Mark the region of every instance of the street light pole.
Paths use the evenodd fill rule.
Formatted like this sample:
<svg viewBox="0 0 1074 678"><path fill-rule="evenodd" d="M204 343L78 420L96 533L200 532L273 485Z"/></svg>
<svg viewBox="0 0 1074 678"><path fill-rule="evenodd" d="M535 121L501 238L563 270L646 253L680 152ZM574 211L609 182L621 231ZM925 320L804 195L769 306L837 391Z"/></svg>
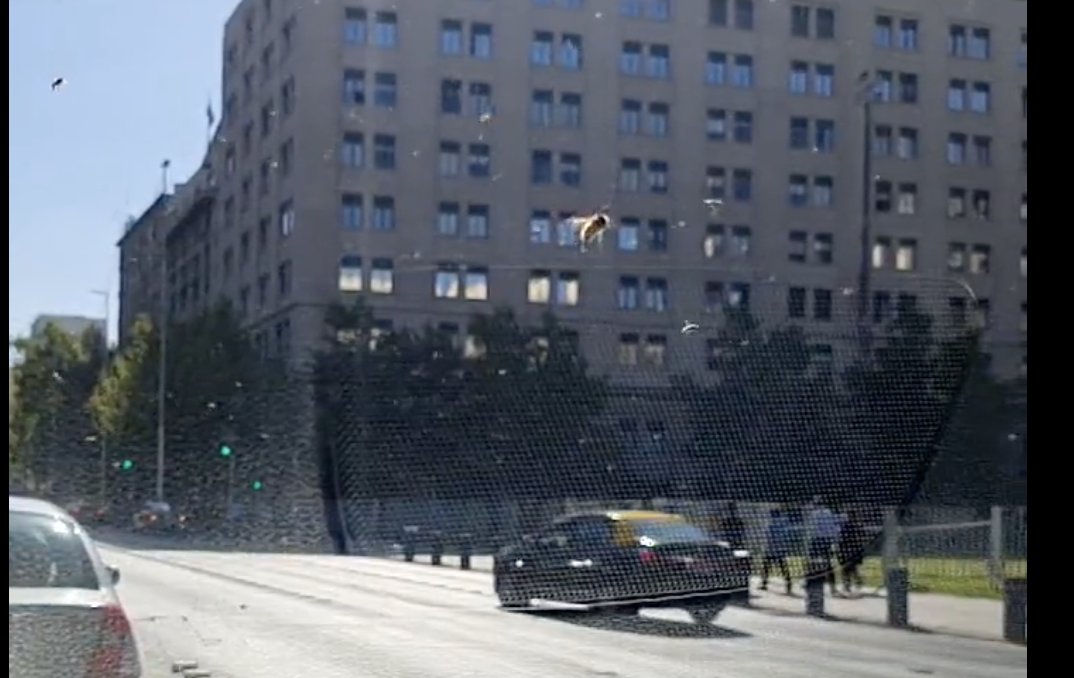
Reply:
<svg viewBox="0 0 1074 678"><path fill-rule="evenodd" d="M162 240L160 250L160 307L159 330L160 336L158 360L157 425L156 474L155 496L158 502L164 502L165 444L165 431L166 421L165 417L167 344L168 332L168 285L166 245Z"/></svg>
<svg viewBox="0 0 1074 678"><path fill-rule="evenodd" d="M858 277L858 295L857 318L859 341L863 357L868 354L871 342L868 314L871 291L871 224L873 175L872 140L872 109L875 84L872 71L864 71L858 80L864 85L862 145L863 146L862 173L861 234L860 255Z"/></svg>

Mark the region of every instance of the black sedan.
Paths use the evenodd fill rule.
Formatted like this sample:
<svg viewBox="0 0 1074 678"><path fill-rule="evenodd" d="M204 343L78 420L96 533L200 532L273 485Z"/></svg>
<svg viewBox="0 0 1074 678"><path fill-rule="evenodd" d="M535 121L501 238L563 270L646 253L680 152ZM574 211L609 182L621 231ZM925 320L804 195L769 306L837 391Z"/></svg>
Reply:
<svg viewBox="0 0 1074 678"><path fill-rule="evenodd" d="M728 603L749 601L750 556L746 550L735 549L678 515L647 511L611 511L574 515L556 520L550 528L504 549L496 556L494 569L495 589L504 609L527 609L540 602L560 603L631 614L643 607L674 607L686 609L697 623L709 624Z"/></svg>

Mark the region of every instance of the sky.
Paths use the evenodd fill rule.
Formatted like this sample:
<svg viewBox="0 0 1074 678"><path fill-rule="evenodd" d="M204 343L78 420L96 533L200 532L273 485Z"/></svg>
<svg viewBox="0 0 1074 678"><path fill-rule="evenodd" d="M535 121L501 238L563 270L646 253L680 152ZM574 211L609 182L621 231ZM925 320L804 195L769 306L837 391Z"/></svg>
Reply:
<svg viewBox="0 0 1074 678"><path fill-rule="evenodd" d="M162 190L161 162L170 158L169 180L182 180L198 167L205 152L208 99L219 117L223 24L238 2L230 0L9 0L9 337L26 335L35 316L42 313L104 316L106 304L96 290L109 290L113 342L117 317L118 259L116 244L128 217L140 214ZM66 78L67 84L54 93L49 85L58 77Z"/></svg>

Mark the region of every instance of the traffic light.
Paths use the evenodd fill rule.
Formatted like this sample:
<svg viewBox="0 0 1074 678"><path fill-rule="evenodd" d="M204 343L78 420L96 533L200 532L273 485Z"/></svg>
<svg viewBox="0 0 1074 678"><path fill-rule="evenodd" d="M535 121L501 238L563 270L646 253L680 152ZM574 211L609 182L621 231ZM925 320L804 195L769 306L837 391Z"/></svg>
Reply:
<svg viewBox="0 0 1074 678"><path fill-rule="evenodd" d="M131 471L134 467L134 462L130 459L124 459L120 465L121 470L126 471Z"/></svg>
<svg viewBox="0 0 1074 678"><path fill-rule="evenodd" d="M264 486L261 480L254 480L251 485L251 486L254 491L258 491L262 490Z"/></svg>
<svg viewBox="0 0 1074 678"><path fill-rule="evenodd" d="M226 458L230 457L232 454L232 448L226 444L222 444L219 449L220 456Z"/></svg>

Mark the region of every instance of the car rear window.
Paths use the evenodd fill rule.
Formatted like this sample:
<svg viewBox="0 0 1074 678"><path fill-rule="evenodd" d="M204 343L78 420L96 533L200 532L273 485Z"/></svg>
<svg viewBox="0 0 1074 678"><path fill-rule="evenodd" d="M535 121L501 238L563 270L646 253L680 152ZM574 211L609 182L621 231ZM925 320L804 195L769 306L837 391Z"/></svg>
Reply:
<svg viewBox="0 0 1074 678"><path fill-rule="evenodd" d="M9 511L9 588L63 588L98 589L100 584L93 563L73 525L55 517L32 513Z"/></svg>
<svg viewBox="0 0 1074 678"><path fill-rule="evenodd" d="M634 525L635 532L639 540L644 540L652 545L694 543L710 541L713 537L700 527L684 522L662 521L636 521Z"/></svg>

